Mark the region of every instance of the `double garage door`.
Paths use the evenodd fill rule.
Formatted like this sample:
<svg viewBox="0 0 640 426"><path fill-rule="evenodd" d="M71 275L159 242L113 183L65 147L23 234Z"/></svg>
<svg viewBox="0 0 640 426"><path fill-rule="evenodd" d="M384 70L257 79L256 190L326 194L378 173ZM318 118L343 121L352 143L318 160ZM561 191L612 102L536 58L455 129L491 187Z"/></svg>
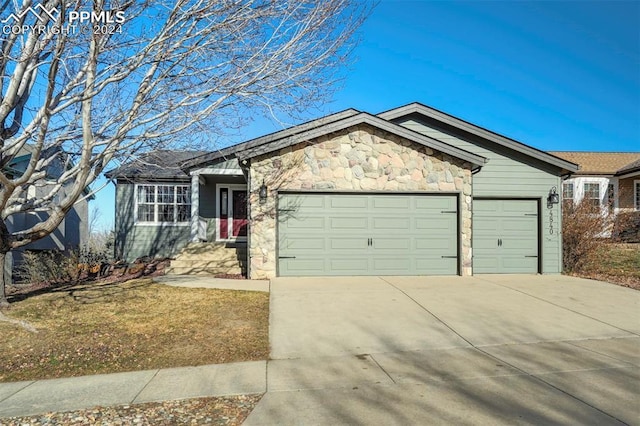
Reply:
<svg viewBox="0 0 640 426"><path fill-rule="evenodd" d="M285 193L278 196L278 276L380 275L453 275L458 273L458 199L456 195L422 194L357 194L335 193Z"/></svg>

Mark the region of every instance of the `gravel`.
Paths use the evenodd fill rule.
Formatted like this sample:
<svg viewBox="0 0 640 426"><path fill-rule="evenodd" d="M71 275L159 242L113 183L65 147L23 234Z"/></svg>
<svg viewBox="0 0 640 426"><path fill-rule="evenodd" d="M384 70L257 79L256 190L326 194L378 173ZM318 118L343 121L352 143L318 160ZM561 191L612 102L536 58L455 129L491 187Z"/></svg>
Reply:
<svg viewBox="0 0 640 426"><path fill-rule="evenodd" d="M15 417L0 419L0 424L8 426L49 425L100 425L104 426L129 425L241 425L262 397L262 394L221 397L197 398L193 399L108 407L96 407L91 409L24 417Z"/></svg>

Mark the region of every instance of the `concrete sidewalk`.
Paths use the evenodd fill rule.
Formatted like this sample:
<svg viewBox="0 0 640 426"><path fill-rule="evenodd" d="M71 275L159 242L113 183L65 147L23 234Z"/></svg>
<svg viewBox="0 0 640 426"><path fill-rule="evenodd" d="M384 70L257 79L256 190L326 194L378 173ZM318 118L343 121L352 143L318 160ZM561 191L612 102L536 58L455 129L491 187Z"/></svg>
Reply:
<svg viewBox="0 0 640 426"><path fill-rule="evenodd" d="M209 276L185 275L169 274L162 276L152 278L156 282L176 287L195 288L223 289L230 290L256 291L269 292L270 281L266 280L236 279L231 279L217 278Z"/></svg>
<svg viewBox="0 0 640 426"><path fill-rule="evenodd" d="M50 412L62 412L101 406L110 406L211 396L219 396L264 393L266 389L266 361L247 362L131 372L58 379L4 383L0 383L0 417L26 416Z"/></svg>

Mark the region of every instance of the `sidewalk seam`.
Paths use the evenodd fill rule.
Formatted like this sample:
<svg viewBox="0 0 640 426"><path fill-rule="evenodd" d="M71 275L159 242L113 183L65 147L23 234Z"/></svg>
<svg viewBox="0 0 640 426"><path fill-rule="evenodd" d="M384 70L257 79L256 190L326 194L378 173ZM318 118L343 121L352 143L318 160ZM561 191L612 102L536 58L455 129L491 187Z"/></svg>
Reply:
<svg viewBox="0 0 640 426"><path fill-rule="evenodd" d="M38 382L38 380L34 380L30 382L30 383L14 392L6 397L2 399L0 399L0 403L4 403L3 402L19 393L31 386L37 382Z"/></svg>
<svg viewBox="0 0 640 426"><path fill-rule="evenodd" d="M154 374L149 380L142 388L133 398L130 403L130 404L134 404L137 399L140 395L148 386L158 374L161 370L162 369L157 369Z"/></svg>

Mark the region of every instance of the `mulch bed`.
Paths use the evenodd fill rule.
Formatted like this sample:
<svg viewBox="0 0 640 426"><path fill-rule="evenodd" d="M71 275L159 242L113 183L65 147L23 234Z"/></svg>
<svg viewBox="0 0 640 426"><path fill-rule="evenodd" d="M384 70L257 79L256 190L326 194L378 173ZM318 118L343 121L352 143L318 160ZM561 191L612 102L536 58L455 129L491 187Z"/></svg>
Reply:
<svg viewBox="0 0 640 426"><path fill-rule="evenodd" d="M239 396L200 398L193 399L108 407L98 407L90 409L59 413L49 413L37 416L19 417L0 419L0 424L9 426L54 425L74 426L79 425L101 425L105 426L130 425L241 425L259 401L263 395L243 395Z"/></svg>

